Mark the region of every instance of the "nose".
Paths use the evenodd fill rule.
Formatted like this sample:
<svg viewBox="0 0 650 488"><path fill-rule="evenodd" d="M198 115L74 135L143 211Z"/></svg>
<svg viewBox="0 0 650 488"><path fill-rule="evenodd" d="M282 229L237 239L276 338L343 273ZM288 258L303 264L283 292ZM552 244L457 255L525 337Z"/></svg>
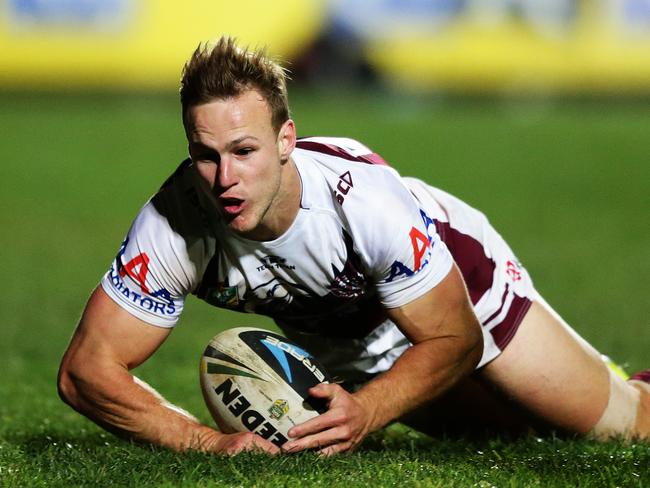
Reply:
<svg viewBox="0 0 650 488"><path fill-rule="evenodd" d="M233 186L237 183L237 179L235 173L232 161L226 157L222 157L218 165L217 174L218 182L219 186L223 189L229 188Z"/></svg>

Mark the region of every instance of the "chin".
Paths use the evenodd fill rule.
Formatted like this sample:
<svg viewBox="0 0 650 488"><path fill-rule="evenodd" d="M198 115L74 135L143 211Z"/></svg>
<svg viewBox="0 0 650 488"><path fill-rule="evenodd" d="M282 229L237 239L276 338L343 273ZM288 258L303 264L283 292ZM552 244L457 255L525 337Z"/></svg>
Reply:
<svg viewBox="0 0 650 488"><path fill-rule="evenodd" d="M256 228L256 226L252 223L240 215L238 215L228 223L228 227L231 231L244 237L251 233L253 233Z"/></svg>
<svg viewBox="0 0 650 488"><path fill-rule="evenodd" d="M252 230L247 226L241 224L234 221L233 221L228 224L228 228L233 232L237 234L243 235L243 236L248 233Z"/></svg>

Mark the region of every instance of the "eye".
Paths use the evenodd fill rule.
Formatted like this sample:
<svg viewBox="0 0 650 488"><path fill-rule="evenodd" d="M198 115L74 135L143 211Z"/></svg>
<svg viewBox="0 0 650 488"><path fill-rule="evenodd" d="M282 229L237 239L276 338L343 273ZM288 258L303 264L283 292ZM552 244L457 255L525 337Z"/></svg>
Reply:
<svg viewBox="0 0 650 488"><path fill-rule="evenodd" d="M193 161L197 163L214 163L218 164L220 162L220 158L219 154L215 153L200 153L195 155L191 155Z"/></svg>
<svg viewBox="0 0 650 488"><path fill-rule="evenodd" d="M244 148L239 148L235 150L235 154L238 156L246 156L253 152L254 150L253 148L249 147L242 147Z"/></svg>

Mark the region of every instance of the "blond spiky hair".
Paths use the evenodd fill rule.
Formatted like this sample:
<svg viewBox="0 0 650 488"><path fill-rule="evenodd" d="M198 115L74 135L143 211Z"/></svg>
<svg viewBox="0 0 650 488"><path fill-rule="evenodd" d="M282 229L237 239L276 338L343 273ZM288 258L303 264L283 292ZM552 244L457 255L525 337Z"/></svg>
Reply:
<svg viewBox="0 0 650 488"><path fill-rule="evenodd" d="M223 99L235 97L250 89L257 89L268 103L271 111L273 128L277 131L289 117L289 110L286 84L287 74L285 69L269 57L264 49L250 50L238 47L235 39L225 36L213 42L200 44L184 66L181 81L180 95L184 122L188 107L208 102L214 99Z"/></svg>

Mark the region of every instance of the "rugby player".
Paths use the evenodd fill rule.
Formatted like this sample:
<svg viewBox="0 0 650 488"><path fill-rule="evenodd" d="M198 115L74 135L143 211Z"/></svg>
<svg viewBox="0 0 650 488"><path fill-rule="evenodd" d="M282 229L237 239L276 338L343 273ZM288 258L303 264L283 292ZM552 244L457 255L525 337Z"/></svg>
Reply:
<svg viewBox="0 0 650 488"><path fill-rule="evenodd" d="M600 439L650 437L650 385L647 371L626 381L608 367L599 353L560 318L536 291L528 273L484 215L453 196L414 178L402 177L378 155L357 141L343 138L312 137L300 139L289 115L284 70L260 51L241 50L230 37L199 47L184 67L181 86L182 115L190 154L138 213L111 267L91 296L61 363L58 385L62 400L100 425L117 434L179 450L193 449L228 454L254 449L276 454L277 446L253 433L225 434L203 425L129 372L152 355L176 325L189 293L215 306L271 316L286 335L318 357L344 384L320 384L310 393L327 401L328 411L292 429L284 449L291 452L315 448L326 455L355 449L369 433L399 419L425 432L460 426L486 425L516 431L539 424Z"/></svg>

